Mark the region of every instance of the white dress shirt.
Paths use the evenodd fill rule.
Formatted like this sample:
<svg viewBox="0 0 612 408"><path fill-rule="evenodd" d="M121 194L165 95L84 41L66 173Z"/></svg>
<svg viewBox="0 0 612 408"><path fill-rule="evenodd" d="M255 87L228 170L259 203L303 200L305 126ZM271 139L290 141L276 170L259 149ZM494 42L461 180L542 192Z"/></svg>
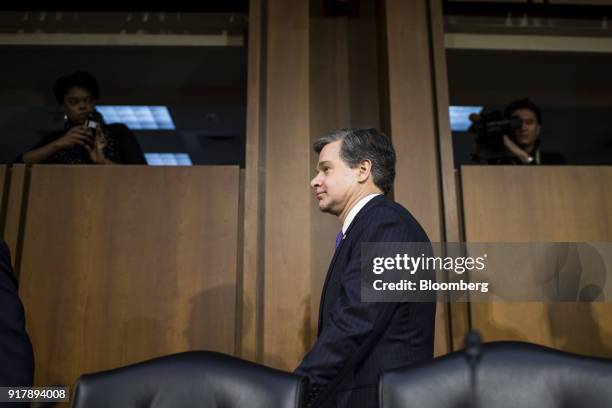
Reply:
<svg viewBox="0 0 612 408"><path fill-rule="evenodd" d="M353 220L358 213L370 200L379 195L379 193L374 193L376 194L371 194L364 197L360 200L352 207L347 216L343 224L342 230L343 238L344 238L347 230Z"/></svg>

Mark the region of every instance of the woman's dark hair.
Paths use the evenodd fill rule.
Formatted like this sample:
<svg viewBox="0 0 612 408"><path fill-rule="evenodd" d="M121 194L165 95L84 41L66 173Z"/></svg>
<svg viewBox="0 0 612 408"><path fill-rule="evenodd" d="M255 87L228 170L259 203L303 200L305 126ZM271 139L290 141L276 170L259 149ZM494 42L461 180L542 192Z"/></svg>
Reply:
<svg viewBox="0 0 612 408"><path fill-rule="evenodd" d="M62 104L65 96L72 87L80 87L89 91L94 99L99 99L99 86L97 81L94 76L87 72L81 71L77 71L73 73L58 78L53 87L53 91L58 104Z"/></svg>
<svg viewBox="0 0 612 408"><path fill-rule="evenodd" d="M342 140L340 155L343 161L351 168L357 167L362 160L369 160L372 164L371 170L373 177L374 184L384 192L385 196L391 190L395 176L395 172L396 154L390 139L387 135L373 128L360 129L358 128L347 128L332 132L322 137L315 142L313 146L316 153L320 153L324 146L338 140Z"/></svg>

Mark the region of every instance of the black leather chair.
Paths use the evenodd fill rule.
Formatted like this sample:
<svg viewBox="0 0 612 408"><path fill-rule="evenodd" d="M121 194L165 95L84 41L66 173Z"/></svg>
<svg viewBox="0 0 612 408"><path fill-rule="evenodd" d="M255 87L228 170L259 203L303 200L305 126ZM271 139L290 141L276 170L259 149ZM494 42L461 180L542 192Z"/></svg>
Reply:
<svg viewBox="0 0 612 408"><path fill-rule="evenodd" d="M474 376L463 351L455 352L424 364L386 372L380 378L379 390L380 408L516 408L597 408L612 407L612 360L585 357L532 344L517 342L495 342L482 345L480 356L475 365ZM471 388L473 377L475 386Z"/></svg>
<svg viewBox="0 0 612 408"><path fill-rule="evenodd" d="M301 377L218 353L202 351L195 351L171 355L108 371L80 376L76 384L71 407L76 408L107 408L111 407L132 408L231 408L238 407L261 408L299 408L303 383Z"/></svg>

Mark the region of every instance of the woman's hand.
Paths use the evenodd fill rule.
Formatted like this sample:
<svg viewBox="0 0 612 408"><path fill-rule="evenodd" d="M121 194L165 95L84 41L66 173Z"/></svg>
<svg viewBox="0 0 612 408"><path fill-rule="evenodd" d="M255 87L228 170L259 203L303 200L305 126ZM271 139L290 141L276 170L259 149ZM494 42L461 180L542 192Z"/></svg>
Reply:
<svg viewBox="0 0 612 408"><path fill-rule="evenodd" d="M108 143L106 136L101 129L101 127L96 128L96 133L94 141L93 146L86 146L91 160L97 164L108 164L111 162L105 157L104 149Z"/></svg>
<svg viewBox="0 0 612 408"><path fill-rule="evenodd" d="M89 130L79 126L76 126L69 129L64 135L53 142L56 151L58 151L73 147L73 146L78 145L82 146L87 149L90 149L92 145L91 135Z"/></svg>

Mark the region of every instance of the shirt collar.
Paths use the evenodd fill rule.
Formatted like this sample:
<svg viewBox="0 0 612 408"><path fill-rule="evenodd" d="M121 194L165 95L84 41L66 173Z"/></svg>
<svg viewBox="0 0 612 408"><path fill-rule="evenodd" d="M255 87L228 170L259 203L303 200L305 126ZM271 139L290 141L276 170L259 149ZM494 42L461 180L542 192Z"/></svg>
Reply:
<svg viewBox="0 0 612 408"><path fill-rule="evenodd" d="M352 207L347 216L343 224L342 229L342 234L345 235L348 228L355 217L362 208L372 199L381 194L375 193L376 194L371 194L364 197L360 200Z"/></svg>

